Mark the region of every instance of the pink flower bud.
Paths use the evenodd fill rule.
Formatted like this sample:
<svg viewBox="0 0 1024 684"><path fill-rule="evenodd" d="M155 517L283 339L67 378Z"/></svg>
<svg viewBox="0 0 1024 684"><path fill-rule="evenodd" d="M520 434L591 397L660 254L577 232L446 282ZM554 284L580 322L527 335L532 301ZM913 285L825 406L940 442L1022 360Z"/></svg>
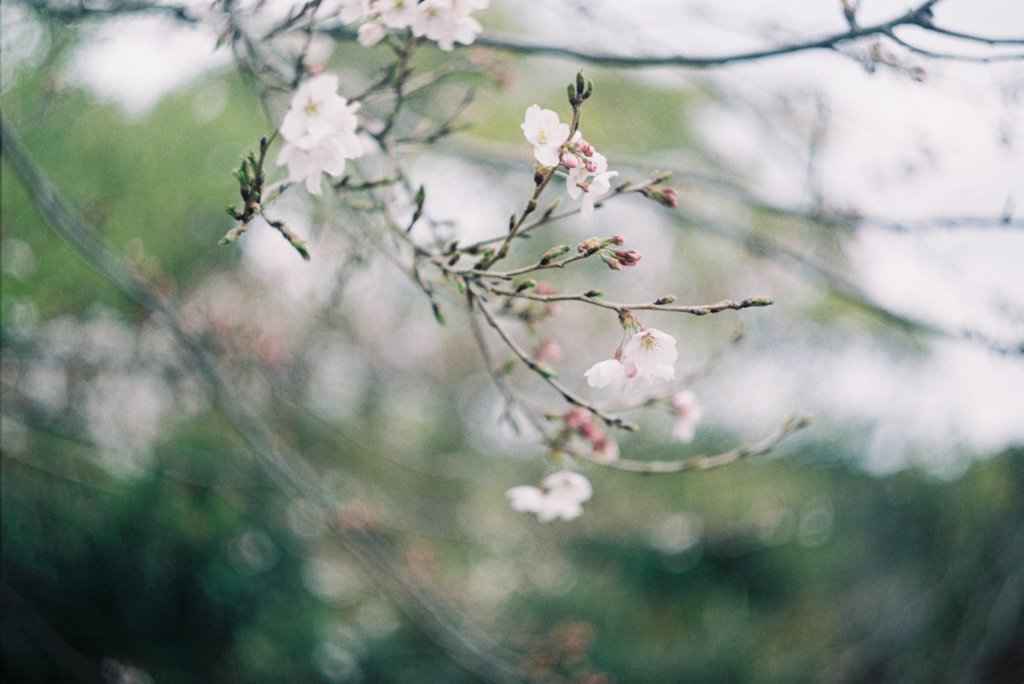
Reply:
<svg viewBox="0 0 1024 684"><path fill-rule="evenodd" d="M596 151L594 147L586 140L581 139L576 142L576 149L582 154L587 157L591 157Z"/></svg>
<svg viewBox="0 0 1024 684"><path fill-rule="evenodd" d="M540 281L542 282L538 282L534 289L535 293L543 295L551 295L556 294L556 290L550 284L545 281Z"/></svg>
<svg viewBox="0 0 1024 684"><path fill-rule="evenodd" d="M677 207L678 203L678 194L675 188L670 187L662 190L659 199L662 204L669 207Z"/></svg>
<svg viewBox="0 0 1024 684"><path fill-rule="evenodd" d="M564 417L564 421L567 427L575 431L580 431L587 426L592 424L591 414L587 410L580 407L573 407Z"/></svg>
<svg viewBox="0 0 1024 684"><path fill-rule="evenodd" d="M604 241L597 237L593 237L586 240L578 245L578 252L586 254L592 254L604 246Z"/></svg>
<svg viewBox="0 0 1024 684"><path fill-rule="evenodd" d="M622 266L619 261L614 254L607 252L601 252L601 258L608 267L613 270L621 270Z"/></svg>
<svg viewBox="0 0 1024 684"><path fill-rule="evenodd" d="M579 164L577 157L573 154L567 151L561 153L560 159L561 163L565 168L570 169L577 168Z"/></svg>
<svg viewBox="0 0 1024 684"><path fill-rule="evenodd" d="M622 235L616 234L611 237L609 241L611 244L620 245L624 244L625 239Z"/></svg>
<svg viewBox="0 0 1024 684"><path fill-rule="evenodd" d="M620 265L627 267L636 266L642 257L642 256L637 250L615 250L614 255Z"/></svg>
<svg viewBox="0 0 1024 684"><path fill-rule="evenodd" d="M326 65L322 62L319 62L308 67L308 73L313 76L317 75L324 71Z"/></svg>
<svg viewBox="0 0 1024 684"><path fill-rule="evenodd" d="M586 170L590 173L596 173L597 169L597 164L593 160L589 159L585 163Z"/></svg>
<svg viewBox="0 0 1024 684"><path fill-rule="evenodd" d="M536 361L540 362L549 361L557 363L563 360L564 356L562 349L556 341L544 337L538 345L534 355Z"/></svg>

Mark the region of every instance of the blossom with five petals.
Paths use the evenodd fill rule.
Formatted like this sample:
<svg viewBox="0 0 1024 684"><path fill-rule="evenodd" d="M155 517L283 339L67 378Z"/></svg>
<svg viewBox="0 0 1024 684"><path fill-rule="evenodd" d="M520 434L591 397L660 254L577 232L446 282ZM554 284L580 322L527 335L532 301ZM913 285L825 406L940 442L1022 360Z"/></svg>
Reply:
<svg viewBox="0 0 1024 684"><path fill-rule="evenodd" d="M630 378L635 383L643 383L648 386L659 380L672 380L675 375L674 363L678 356L675 339L670 335L656 329L650 328L636 333L623 349L623 358L634 365L636 371Z"/></svg>
<svg viewBox="0 0 1024 684"><path fill-rule="evenodd" d="M363 145L357 134L358 121L355 115L360 103L350 103L337 93L338 79L335 75L320 74L303 83L297 90L279 129L286 142L278 155L277 164L288 166L290 182L305 182L307 189L314 194L321 194L321 175L324 171L336 177L343 173L346 160L360 157L364 151Z"/></svg>
<svg viewBox="0 0 1024 684"><path fill-rule="evenodd" d="M548 109L543 109L536 105L532 105L526 110L525 120L521 127L525 137L534 147L534 155L539 163L549 167L557 167L560 162L559 147L569 139L570 128L568 124L560 122L557 113Z"/></svg>
<svg viewBox="0 0 1024 684"><path fill-rule="evenodd" d="M650 328L637 332L612 358L597 363L584 373L590 386L598 388L611 386L613 390L629 389L638 385L649 386L658 380L672 380L675 375L674 363L678 356L675 339L670 335L656 329Z"/></svg>

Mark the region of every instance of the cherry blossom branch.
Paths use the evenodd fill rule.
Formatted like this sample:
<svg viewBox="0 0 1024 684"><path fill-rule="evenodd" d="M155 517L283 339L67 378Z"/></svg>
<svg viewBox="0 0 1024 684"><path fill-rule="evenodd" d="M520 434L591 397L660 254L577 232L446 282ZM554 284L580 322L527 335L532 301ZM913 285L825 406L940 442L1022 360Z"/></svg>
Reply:
<svg viewBox="0 0 1024 684"><path fill-rule="evenodd" d="M814 421L811 416L790 417L775 431L757 442L714 455L701 455L673 461L644 461L625 459L609 462L598 459L584 452L576 454L595 464L618 470L642 474L676 473L697 470L706 470L723 466L751 457L766 454L790 435L810 425Z"/></svg>
<svg viewBox="0 0 1024 684"><path fill-rule="evenodd" d="M626 304L607 301L588 293L576 294L548 295L525 291L508 290L492 286L482 285L490 292L497 295L543 302L578 301L622 313L628 311L645 310L684 313L700 316L731 310L770 306L775 302L769 297L749 297L740 301L724 300L714 304L704 305L675 305L668 303L674 301L674 297L668 296L653 302Z"/></svg>
<svg viewBox="0 0 1024 684"><path fill-rule="evenodd" d="M520 360L560 394L568 403L586 410L603 421L610 427L620 428L629 431L635 431L640 428L637 424L627 421L622 418L606 413L577 395L556 379L552 370L534 360L507 332L484 303L478 295L473 298L477 310L481 312L487 322L498 334L501 339Z"/></svg>

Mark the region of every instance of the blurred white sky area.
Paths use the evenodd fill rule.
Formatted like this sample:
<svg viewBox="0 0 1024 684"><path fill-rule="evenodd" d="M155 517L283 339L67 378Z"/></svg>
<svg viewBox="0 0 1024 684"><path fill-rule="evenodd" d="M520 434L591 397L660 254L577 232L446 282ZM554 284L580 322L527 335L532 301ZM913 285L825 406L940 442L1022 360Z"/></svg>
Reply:
<svg viewBox="0 0 1024 684"><path fill-rule="evenodd" d="M908 69L923 68L924 82L912 80L907 71L879 66L872 74L850 56L816 51L704 71L652 69L642 75L658 82L711 84L720 97L698 116L699 132L706 143L772 204L807 207L816 194L831 208L854 209L864 215L897 220L969 216L998 218L1015 205L1017 217L1024 213L1024 62L977 64L927 59L893 48ZM829 430L848 424L871 425L872 437L864 449L863 466L874 472L886 472L917 463L948 477L964 468L961 453L988 452L1024 442L1024 357L1000 355L968 341L933 340L931 354L907 359L859 337L839 346L769 333L771 321L755 330L770 339L756 339L707 386L707 420L750 431L753 438L794 410L816 412ZM886 307L953 329L973 328L1005 343L1024 340L1024 231L966 226L952 230L925 230L904 234L868 227L851 240L849 276ZM491 0L491 14L515 18L527 39L601 51L656 55L673 54L711 55L760 48L842 31L845 27L838 0L695 2L593 0L565 2ZM184 28L161 18L132 18L99 24L68 64L68 73L103 97L117 101L131 117L143 116L163 95L231 62L226 49L215 50L213 30ZM946 0L935 10L936 25L993 37L1024 37L1024 3L1019 0ZM322 260L305 265L266 231L254 231L244 243L255 271L279 276L281 269L307 274L296 282L316 282L309 274ZM902 35L922 47L962 54L995 54L1000 50L909 30ZM898 16L912 5L910 1L862 0L859 17L862 25ZM814 185L808 181L807 149L816 125L822 141L814 162ZM790 117L786 125L776 125L781 110Z"/></svg>

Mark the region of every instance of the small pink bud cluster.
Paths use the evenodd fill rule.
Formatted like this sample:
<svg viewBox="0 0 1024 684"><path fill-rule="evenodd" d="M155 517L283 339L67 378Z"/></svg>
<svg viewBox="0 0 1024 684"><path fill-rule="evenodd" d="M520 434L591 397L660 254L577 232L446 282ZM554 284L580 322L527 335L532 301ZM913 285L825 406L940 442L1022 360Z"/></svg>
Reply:
<svg viewBox="0 0 1024 684"><path fill-rule="evenodd" d="M636 266L643 256L636 250L603 250L600 257L611 270L620 270L623 268Z"/></svg>
<svg viewBox="0 0 1024 684"><path fill-rule="evenodd" d="M578 245L578 251L588 256L597 253L607 266L613 270L620 270L624 268L636 266L642 257L641 253L635 250L612 249L611 245L620 246L626 241L622 235L615 235L609 238L592 237Z"/></svg>
<svg viewBox="0 0 1024 684"><path fill-rule="evenodd" d="M544 337L538 344L534 352L534 360L540 363L548 362L557 363L564 359L564 354L559 344L550 338Z"/></svg>
<svg viewBox="0 0 1024 684"><path fill-rule="evenodd" d="M560 157L560 162L563 167L570 170L578 169L582 161L583 168L592 175L598 171L598 164L593 158L596 153L594 146L584 139L578 137L566 143L563 147Z"/></svg>
<svg viewBox="0 0 1024 684"><path fill-rule="evenodd" d="M603 463L611 463L616 461L620 455L617 443L600 429L590 412L580 407L574 407L564 417L564 422L568 428L585 439L591 445L595 459Z"/></svg>

